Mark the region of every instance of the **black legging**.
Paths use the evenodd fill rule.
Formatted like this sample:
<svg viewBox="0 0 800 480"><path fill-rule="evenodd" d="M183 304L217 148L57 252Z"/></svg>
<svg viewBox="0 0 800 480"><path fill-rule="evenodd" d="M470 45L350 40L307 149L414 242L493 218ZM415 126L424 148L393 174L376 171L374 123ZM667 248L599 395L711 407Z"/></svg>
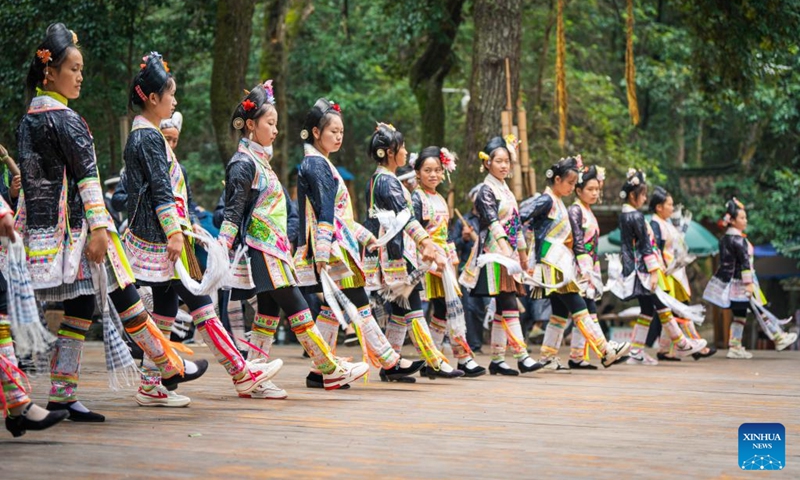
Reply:
<svg viewBox="0 0 800 480"><path fill-rule="evenodd" d="M669 308L661 302L655 294L639 296L638 299L643 317L644 316L651 317L651 320L645 344L651 346L657 341L661 334L662 328L660 320L655 318L656 314L656 310L661 310L667 308Z"/></svg>
<svg viewBox="0 0 800 480"><path fill-rule="evenodd" d="M746 318L748 311L752 308L748 302L742 302L732 301L730 308L734 317Z"/></svg>
<svg viewBox="0 0 800 480"><path fill-rule="evenodd" d="M561 318L568 319L574 314L583 310L589 309L590 313L596 313L596 306L592 300L593 310L590 310L585 299L576 293L567 293L565 294L551 294L550 296L553 315Z"/></svg>
<svg viewBox="0 0 800 480"><path fill-rule="evenodd" d="M519 309L517 302L515 293L507 292L501 292L495 297L496 307L496 312L500 313L504 311L518 311Z"/></svg>
<svg viewBox="0 0 800 480"><path fill-rule="evenodd" d="M213 303L209 295L197 296L192 293L178 280L171 280L167 284L155 286L152 286L153 304L153 313L163 316L173 318L177 315L179 304L179 300L183 300L191 312L209 305Z"/></svg>
<svg viewBox="0 0 800 480"><path fill-rule="evenodd" d="M95 311L96 300L94 295L83 295L75 298L63 301L64 309L64 315L67 316L88 320L92 319ZM109 294L117 312L123 312L128 309L141 299L134 285L131 284L124 288L118 288Z"/></svg>
<svg viewBox="0 0 800 480"><path fill-rule="evenodd" d="M407 309L403 307L395 302L390 302L391 308L391 313L394 315L404 316L413 311L422 310L422 304L419 290L415 290L411 292L408 298L410 308Z"/></svg>
<svg viewBox="0 0 800 480"><path fill-rule="evenodd" d="M258 304L257 309L259 314L277 317L282 309L287 316L291 316L309 308L307 303L299 288L295 286L290 286L275 290L262 292L257 295Z"/></svg>

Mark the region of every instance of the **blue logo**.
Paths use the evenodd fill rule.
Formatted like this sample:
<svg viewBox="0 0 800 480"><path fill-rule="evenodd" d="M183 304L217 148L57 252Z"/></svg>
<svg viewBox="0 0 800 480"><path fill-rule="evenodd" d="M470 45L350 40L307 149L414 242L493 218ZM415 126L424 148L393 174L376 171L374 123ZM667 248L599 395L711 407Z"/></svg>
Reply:
<svg viewBox="0 0 800 480"><path fill-rule="evenodd" d="M740 426L738 434L739 454L738 458L740 470L783 470L786 464L785 455L786 448L785 427L778 423L745 423Z"/></svg>

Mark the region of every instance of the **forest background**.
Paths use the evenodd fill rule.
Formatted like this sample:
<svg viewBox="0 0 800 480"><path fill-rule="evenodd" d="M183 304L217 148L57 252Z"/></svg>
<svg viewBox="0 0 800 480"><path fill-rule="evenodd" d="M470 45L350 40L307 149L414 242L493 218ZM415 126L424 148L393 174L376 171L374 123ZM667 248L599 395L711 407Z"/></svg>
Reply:
<svg viewBox="0 0 800 480"><path fill-rule="evenodd" d="M364 151L376 121L390 122L405 133L409 152L434 143L458 152L461 159L453 183L456 207L467 208L466 192L480 179L477 153L489 137L500 133L500 112L506 105L505 58L509 59L512 105L526 109L530 156L539 190L543 189L545 168L563 156L581 153L585 162L607 167L611 188L629 167L644 168L653 183L664 185L702 221L719 218L726 195L736 195L749 206L751 239L756 243L771 241L783 254L800 259L800 73L800 0L414 0L149 0L18 0L3 3L0 25L0 142L16 153L15 129L27 106L23 84L28 65L48 24L59 20L77 33L85 61L82 97L69 105L85 117L94 135L100 172L105 179L120 172L124 127L132 117L126 109L129 84L144 54L154 49L164 55L178 83L177 99L185 120L177 155L187 166L195 194L204 207L212 209L221 190L225 164L236 146L228 127L232 110L247 89L268 78L274 79L280 117L273 165L287 185L292 185L294 168L302 158L300 123L316 98L324 96L341 104L346 124L345 145L333 160L355 174L354 186L363 213L362 187L375 167ZM626 26L633 19L632 39L638 124L633 125L626 84ZM556 69L559 33L563 33L563 68ZM619 204L614 190L606 189L605 204ZM556 78L563 73L565 89L559 97ZM562 124L559 107L566 113Z"/></svg>

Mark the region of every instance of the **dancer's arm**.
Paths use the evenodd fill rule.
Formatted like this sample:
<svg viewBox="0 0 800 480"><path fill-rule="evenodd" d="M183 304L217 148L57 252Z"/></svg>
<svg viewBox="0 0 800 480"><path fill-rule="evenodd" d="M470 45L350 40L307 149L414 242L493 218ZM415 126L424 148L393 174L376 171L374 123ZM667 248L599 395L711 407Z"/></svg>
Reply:
<svg viewBox="0 0 800 480"><path fill-rule="evenodd" d="M593 268L594 262L585 245L585 233L583 227L583 212L580 206L575 204L568 207L568 213L573 239L572 243L575 256L581 275L587 277Z"/></svg>
<svg viewBox="0 0 800 480"><path fill-rule="evenodd" d="M255 173L255 167L252 161L231 161L226 170L225 196L223 214L223 221L220 227L219 239L225 242L226 246L231 250L242 223Z"/></svg>

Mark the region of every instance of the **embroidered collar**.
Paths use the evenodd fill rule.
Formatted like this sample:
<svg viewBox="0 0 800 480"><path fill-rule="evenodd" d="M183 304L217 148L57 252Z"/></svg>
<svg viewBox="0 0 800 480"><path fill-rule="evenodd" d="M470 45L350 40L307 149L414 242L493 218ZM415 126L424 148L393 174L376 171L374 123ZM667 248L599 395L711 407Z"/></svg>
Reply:
<svg viewBox="0 0 800 480"><path fill-rule="evenodd" d="M497 187L504 190L509 189L505 181L498 178L491 174L487 174L485 180L483 181L491 186Z"/></svg>
<svg viewBox="0 0 800 480"><path fill-rule="evenodd" d="M727 235L742 236L746 236L741 231L733 227L728 227L728 228L725 233Z"/></svg>
<svg viewBox="0 0 800 480"><path fill-rule="evenodd" d="M378 174L384 174L392 176L396 178L396 174L387 168L383 165L378 165L376 172Z"/></svg>
<svg viewBox="0 0 800 480"><path fill-rule="evenodd" d="M622 205L622 213L629 213L636 212L639 211L630 205L631 204L626 203Z"/></svg>
<svg viewBox="0 0 800 480"><path fill-rule="evenodd" d="M263 146L256 142L250 140L246 138L242 138L240 141L240 150L244 150L245 153L249 153L253 158L255 160L264 166L271 169L269 162L271 157L270 153Z"/></svg>
<svg viewBox="0 0 800 480"><path fill-rule="evenodd" d="M328 156L324 155L311 144L305 143L304 146L304 156L319 156L323 158L328 159Z"/></svg>
<svg viewBox="0 0 800 480"><path fill-rule="evenodd" d="M54 99L61 103L65 106L68 106L68 99L62 95L56 92L44 90L36 86L36 96L46 96Z"/></svg>

